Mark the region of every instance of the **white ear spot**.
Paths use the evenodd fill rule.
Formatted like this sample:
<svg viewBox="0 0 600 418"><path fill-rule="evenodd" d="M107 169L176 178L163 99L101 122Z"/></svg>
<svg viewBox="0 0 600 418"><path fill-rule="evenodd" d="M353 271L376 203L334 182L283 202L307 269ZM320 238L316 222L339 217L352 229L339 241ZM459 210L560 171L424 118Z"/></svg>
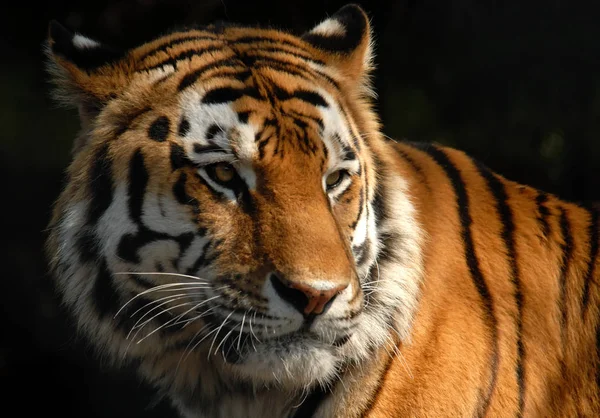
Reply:
<svg viewBox="0 0 600 418"><path fill-rule="evenodd" d="M309 33L324 36L346 36L346 29L344 25L339 21L335 19L327 19L318 25L309 32Z"/></svg>
<svg viewBox="0 0 600 418"><path fill-rule="evenodd" d="M96 48L100 46L100 43L84 36L79 34L75 34L73 37L72 42L74 46L78 49L91 49Z"/></svg>

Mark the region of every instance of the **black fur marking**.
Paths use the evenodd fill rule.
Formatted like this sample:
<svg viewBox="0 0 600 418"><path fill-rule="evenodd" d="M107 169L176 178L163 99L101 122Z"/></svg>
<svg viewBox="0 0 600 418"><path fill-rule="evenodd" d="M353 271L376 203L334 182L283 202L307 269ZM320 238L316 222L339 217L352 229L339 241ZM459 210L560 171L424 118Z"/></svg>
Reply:
<svg viewBox="0 0 600 418"><path fill-rule="evenodd" d="M185 233L176 238L179 244L180 249L179 256L173 260L173 265L176 270L179 270L179 265L184 254L187 250L191 244L194 238L195 234L190 232L191 233Z"/></svg>
<svg viewBox="0 0 600 418"><path fill-rule="evenodd" d="M195 35L193 36L187 36L179 38L172 40L153 49L149 51L143 55L138 59L140 62L151 56L156 54L159 52L167 52L168 49L174 46L189 42L220 40L214 36L210 36L202 35L204 36Z"/></svg>
<svg viewBox="0 0 600 418"><path fill-rule="evenodd" d="M195 143L193 144L194 152L198 154L213 153L220 153L229 154L229 151L226 150L222 148L217 145L212 144L208 145L204 145L199 143Z"/></svg>
<svg viewBox="0 0 600 418"><path fill-rule="evenodd" d="M190 129L190 124L187 118L183 117L180 122L178 129L178 135L182 137L185 137L188 133Z"/></svg>
<svg viewBox="0 0 600 418"><path fill-rule="evenodd" d="M430 189L429 182L427 181L427 177L424 172L421 166L420 167L417 163L409 154L395 146L393 148L397 153L400 157L402 159L407 162L410 167L416 172L419 177L422 184L426 185L427 188Z"/></svg>
<svg viewBox="0 0 600 418"><path fill-rule="evenodd" d="M123 260L130 263L139 264L141 261L138 253L139 249L153 242L169 240L174 241L179 245L180 254L188 248L191 243L191 239L194 235L190 233L184 233L178 236L174 236L164 233L157 232L150 230L143 225L139 225L139 231L133 234L131 233L125 234L121 239L117 248L117 256Z"/></svg>
<svg viewBox="0 0 600 418"><path fill-rule="evenodd" d="M138 252L140 248L154 241L169 238L164 234L155 233L144 228L140 228L138 232L134 234L130 233L124 235L119 242L117 249L117 254L119 258L127 262L137 264L141 262Z"/></svg>
<svg viewBox="0 0 600 418"><path fill-rule="evenodd" d="M173 193L175 197L180 204L187 205L191 206L194 215L198 215L200 212L200 205L198 200L188 195L185 189L187 178L187 174L184 172L182 172L179 177L179 178L173 186Z"/></svg>
<svg viewBox="0 0 600 418"><path fill-rule="evenodd" d="M561 315L561 342L564 347L564 333L566 329L567 319L567 308L565 302L566 283L568 275L570 263L572 259L574 247L573 237L569 220L567 215L567 211L563 208L560 215L560 224L561 232L564 242L561 246L563 251L561 263L561 271L559 281L559 298L558 302Z"/></svg>
<svg viewBox="0 0 600 418"><path fill-rule="evenodd" d="M221 69L228 68L233 70L242 67L242 63L238 60L230 57L225 59L219 60L198 68L192 72L183 77L178 86L178 91L181 91L192 85L207 72L214 69Z"/></svg>
<svg viewBox="0 0 600 418"><path fill-rule="evenodd" d="M218 45L216 46L209 46L204 49L196 50L189 50L178 53L176 56L170 57L154 65L144 68L148 71L170 65L177 69L178 62L184 60L188 60L194 57L198 57L209 53L223 50L223 45Z"/></svg>
<svg viewBox="0 0 600 418"><path fill-rule="evenodd" d="M585 277L584 286L581 304L583 315L587 312L590 295L590 285L594 279L594 272L598 254L600 237L599 236L599 212L594 208L589 208L588 211L590 215L590 223L588 227L589 242L590 252L589 257L588 268Z"/></svg>
<svg viewBox="0 0 600 418"><path fill-rule="evenodd" d="M109 149L108 143L105 143L96 153L94 160L90 169L89 177L90 179L89 189L91 194L91 201L88 210L87 219L89 224L95 225L111 204L113 199L112 165L112 161L108 155Z"/></svg>
<svg viewBox="0 0 600 418"><path fill-rule="evenodd" d="M167 138L170 132L170 123L169 119L165 116L160 116L152 123L148 130L148 136L153 140L159 142L164 142Z"/></svg>
<svg viewBox="0 0 600 418"><path fill-rule="evenodd" d="M262 136L262 132L256 133L256 137L259 138L258 143L259 159L263 159L265 156L265 148L273 137L275 137L271 134L269 135L265 138L261 138Z"/></svg>
<svg viewBox="0 0 600 418"><path fill-rule="evenodd" d="M512 210L508 202L508 197L506 193L505 187L501 180L486 167L477 162L477 167L481 176L485 179L489 189L493 195L496 202L496 210L500 218L502 229L501 235L505 245L510 269L510 278L514 288L514 295L517 308L516 327L517 349L516 370L517 382L519 393L519 408L517 414L518 418L522 416L524 407L525 383L525 375L524 371L525 357L525 352L522 331L523 296L515 246L515 228Z"/></svg>
<svg viewBox="0 0 600 418"><path fill-rule="evenodd" d="M283 55L288 55L294 58L302 60L312 64L318 64L316 65L326 66L325 62L322 61L309 56L303 53L282 48L274 47L257 47L250 50L246 50L246 52L255 53L254 58L261 58L265 57L270 58L267 54L275 53L278 59ZM290 65L294 65L292 62Z"/></svg>
<svg viewBox="0 0 600 418"><path fill-rule="evenodd" d="M144 197L149 177L147 170L145 166L144 159L141 149L137 149L130 160L129 169L129 176L128 199L129 215L134 222L138 224L142 223L143 205Z"/></svg>
<svg viewBox="0 0 600 418"><path fill-rule="evenodd" d="M137 233L129 233L124 235L119 242L117 249L117 256L123 260L132 263L139 264L141 260L138 253L139 249L153 242L163 240L171 240L177 242L181 253L190 245L192 236L188 232L177 236L173 236L169 234L153 231L146 227L142 220L143 208L143 201L148 181L148 173L145 167L143 157L140 150L137 150L131 159L130 164L129 175L130 179L128 193L128 200L129 214L133 222L137 224L138 228ZM194 214L198 214L200 209L196 200L187 196L184 191L186 174L182 172L178 181L174 186L174 193L176 198L182 203L192 206ZM185 202L180 201L184 198L181 193L186 195Z"/></svg>
<svg viewBox="0 0 600 418"><path fill-rule="evenodd" d="M148 106L131 112L127 112L120 114L116 114L115 125L116 125L115 136L118 137L130 129L131 125L136 119L152 110L152 108Z"/></svg>
<svg viewBox="0 0 600 418"><path fill-rule="evenodd" d="M78 48L73 44L74 34L55 21L51 21L49 27L50 45L52 53L73 63L78 67L87 71L91 71L108 64L114 63L125 56L125 51L118 50L108 46L100 44L94 47L88 48Z"/></svg>
<svg viewBox="0 0 600 418"><path fill-rule="evenodd" d="M174 171L183 167L191 164L191 161L189 160L183 147L177 143L171 142L170 145L170 155L171 169Z"/></svg>
<svg viewBox="0 0 600 418"><path fill-rule="evenodd" d="M100 317L103 318L114 315L118 311L119 297L119 293L115 285L113 277L109 271L104 257L99 264L98 271L93 289L93 298Z"/></svg>
<svg viewBox="0 0 600 418"><path fill-rule="evenodd" d="M367 259L368 254L369 256L371 246L371 242L369 238L367 238L361 245L357 247L353 247L352 249L355 255L356 263L357 266L362 266Z"/></svg>
<svg viewBox="0 0 600 418"><path fill-rule="evenodd" d="M256 56L249 55L244 52L245 53L240 53L238 57L241 62L246 66L251 68L254 64L257 58Z"/></svg>
<svg viewBox="0 0 600 418"><path fill-rule="evenodd" d="M100 253L98 239L94 231L90 228L86 228L81 230L77 237L77 248L78 248L80 257L83 262L91 262L93 263L97 261Z"/></svg>
<svg viewBox="0 0 600 418"><path fill-rule="evenodd" d="M309 121L316 124L321 133L324 129L324 124L321 118L310 115L307 115L299 112L292 109L286 109L286 113L298 119L304 120L305 121Z"/></svg>
<svg viewBox="0 0 600 418"><path fill-rule="evenodd" d="M538 220L543 237L546 238L550 235L550 226L548 222L549 211L547 206L545 205L548 199L548 194L541 192L536 196L536 202L538 209Z"/></svg>
<svg viewBox="0 0 600 418"><path fill-rule="evenodd" d="M344 148L342 158L343 161L349 161L356 160L357 158L356 154L353 150L348 148Z"/></svg>
<svg viewBox="0 0 600 418"><path fill-rule="evenodd" d="M260 98L257 91L253 88L238 89L230 87L221 87L208 91L202 99L200 103L207 104L217 104L233 102L243 96L248 96L258 98Z"/></svg>
<svg viewBox="0 0 600 418"><path fill-rule="evenodd" d="M232 40L231 42L237 44L245 44L249 43L256 44L260 43L264 44L247 51L253 52L258 54L263 53L278 53L292 56L295 58L301 59L314 64L324 66L327 64L323 61L315 58L301 45L284 39L275 39L257 36L246 36L248 37L243 37ZM293 48L293 50L282 48L283 45L288 46Z"/></svg>
<svg viewBox="0 0 600 418"><path fill-rule="evenodd" d="M379 395L382 391L382 387L385 382L388 373L393 363L394 365L395 356L389 356L386 363L383 373L380 374L378 378L377 386L369 400L369 401L362 412L361 417L366 417L370 415L370 413L375 405Z"/></svg>
<svg viewBox="0 0 600 418"><path fill-rule="evenodd" d="M200 268L206 266L212 261L213 257L208 257L207 253L210 245L212 242L208 240L203 247L199 256L191 267L187 270L186 274L190 275L194 275Z"/></svg>
<svg viewBox="0 0 600 418"><path fill-rule="evenodd" d="M218 134L224 131L216 124L212 124L207 128L206 135L206 139L210 141Z"/></svg>
<svg viewBox="0 0 600 418"><path fill-rule="evenodd" d="M314 82L314 78L318 77L323 79L333 86L336 90L340 90L339 83L325 73L307 67L305 68L295 65L291 65L282 61L273 59L268 59L265 57L255 64L254 68L258 69L263 68L267 68L298 77L310 82Z"/></svg>
<svg viewBox="0 0 600 418"><path fill-rule="evenodd" d="M248 123L248 121L250 113L249 111L244 111L246 112L238 112L238 119L240 123L244 124Z"/></svg>
<svg viewBox="0 0 600 418"><path fill-rule="evenodd" d="M350 226L353 232L361 218L364 208L364 192L362 189L359 195L359 204L357 216ZM376 220L379 221L379 219L376 213ZM378 198L381 199L381 197Z"/></svg>
<svg viewBox="0 0 600 418"><path fill-rule="evenodd" d="M333 35L325 35L309 32L302 36L303 40L320 49L333 52L349 53L356 49L366 35L367 27L367 21L363 13L359 7L355 5L348 5L343 7L330 18L337 20L345 30L345 34Z"/></svg>
<svg viewBox="0 0 600 418"><path fill-rule="evenodd" d="M488 286L482 273L476 254L471 230L472 220L470 213L469 200L465 184L458 169L450 160L444 151L433 145L418 143L411 143L410 145L422 150L428 154L444 171L452 184L456 197L456 203L461 225L461 237L464 244L465 257L467 265L475 286L481 299L483 311L483 318L490 332L490 350L490 381L487 393L483 398L479 410L481 412L480 416L485 416L489 406L490 400L495 388L497 378L499 353L498 342L498 325L493 302Z"/></svg>
<svg viewBox="0 0 600 418"><path fill-rule="evenodd" d="M382 187L378 184L375 191L375 195L371 204L372 206L376 222L378 222L382 219L385 212L385 205Z"/></svg>
<svg viewBox="0 0 600 418"><path fill-rule="evenodd" d="M327 398L331 394L332 390L328 385L327 389L320 385L316 385L315 389L309 394L301 405L297 408L295 412L292 416L292 418L309 418L314 416L317 411L319 407Z"/></svg>
<svg viewBox="0 0 600 418"><path fill-rule="evenodd" d="M291 97L304 101L314 106L330 107L329 106L325 99L318 93L310 91L302 90L299 90L292 92Z"/></svg>
<svg viewBox="0 0 600 418"><path fill-rule="evenodd" d="M153 282L138 274L130 274L129 276L128 274L128 279L134 281L139 286L146 289L149 289L155 286Z"/></svg>
<svg viewBox="0 0 600 418"><path fill-rule="evenodd" d="M305 52L308 57L309 52L304 49L300 43L298 43L284 39L279 38L275 39L267 37L259 36L244 36L232 39L230 42L236 44L251 44L266 43L269 45L278 46L285 45L293 47L301 51Z"/></svg>

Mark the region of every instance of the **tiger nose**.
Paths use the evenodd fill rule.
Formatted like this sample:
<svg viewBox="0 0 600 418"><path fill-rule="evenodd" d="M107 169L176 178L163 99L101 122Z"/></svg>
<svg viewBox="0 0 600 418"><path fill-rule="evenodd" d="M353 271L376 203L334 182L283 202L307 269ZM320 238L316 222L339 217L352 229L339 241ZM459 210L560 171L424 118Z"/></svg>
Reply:
<svg viewBox="0 0 600 418"><path fill-rule="evenodd" d="M272 273L270 279L274 289L281 298L292 305L301 313L305 315L316 315L321 314L326 311L338 294L346 288L348 284L335 285L334 287L324 290L306 283L296 283L287 281L276 274Z"/></svg>

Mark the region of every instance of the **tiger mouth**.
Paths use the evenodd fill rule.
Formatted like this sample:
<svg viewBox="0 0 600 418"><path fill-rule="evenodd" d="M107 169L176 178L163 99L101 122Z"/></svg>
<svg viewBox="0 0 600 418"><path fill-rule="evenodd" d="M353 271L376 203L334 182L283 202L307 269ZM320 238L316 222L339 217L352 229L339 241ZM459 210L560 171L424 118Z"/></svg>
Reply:
<svg viewBox="0 0 600 418"><path fill-rule="evenodd" d="M348 334L340 337L328 344L318 337L313 333L297 332L278 337L265 340L261 340L260 346L268 345L272 346L274 352L288 352L292 350L292 347L297 346L301 347L309 342L313 342L323 345L327 345L336 349L341 347L347 343L353 334ZM233 365L243 363L246 356L256 349L251 343L247 342L238 345L238 338L229 338L224 341L219 349L225 362ZM252 337L242 334L245 339Z"/></svg>
<svg viewBox="0 0 600 418"><path fill-rule="evenodd" d="M300 349L308 344L316 344L324 347L339 348L346 344L352 336L352 329L345 330L344 334L328 341L310 329L314 319L305 321L302 327L296 331L271 337L267 336L257 336L252 332L244 330L240 331L239 327L231 327L226 324L216 315L212 314L204 318L209 325L207 333L213 332L217 334L212 349L212 354L221 354L223 359L228 363L233 364L243 363L244 358L252 352L260 350L279 352L287 352Z"/></svg>

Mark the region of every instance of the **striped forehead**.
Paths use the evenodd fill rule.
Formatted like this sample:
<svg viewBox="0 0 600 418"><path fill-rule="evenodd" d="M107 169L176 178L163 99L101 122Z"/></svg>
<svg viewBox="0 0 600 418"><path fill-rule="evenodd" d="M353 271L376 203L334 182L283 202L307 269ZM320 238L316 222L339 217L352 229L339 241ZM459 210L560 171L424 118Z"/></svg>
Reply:
<svg viewBox="0 0 600 418"><path fill-rule="evenodd" d="M218 88L207 90L196 88L184 91L180 98L181 117L179 123L178 134L182 138L185 151L191 160L200 163L208 163L212 161L221 161L225 151L234 156L237 161L249 163L257 159L259 151L256 133L260 131L260 126L255 126L249 123L249 111L239 112L235 110L234 99L228 100L222 98L214 99L222 92L228 90ZM322 103L315 105L319 115L320 127L318 134L325 146L328 157L328 169L341 161L354 158L353 145L354 136L349 122L332 96L322 89L315 88L311 93L322 97Z"/></svg>

